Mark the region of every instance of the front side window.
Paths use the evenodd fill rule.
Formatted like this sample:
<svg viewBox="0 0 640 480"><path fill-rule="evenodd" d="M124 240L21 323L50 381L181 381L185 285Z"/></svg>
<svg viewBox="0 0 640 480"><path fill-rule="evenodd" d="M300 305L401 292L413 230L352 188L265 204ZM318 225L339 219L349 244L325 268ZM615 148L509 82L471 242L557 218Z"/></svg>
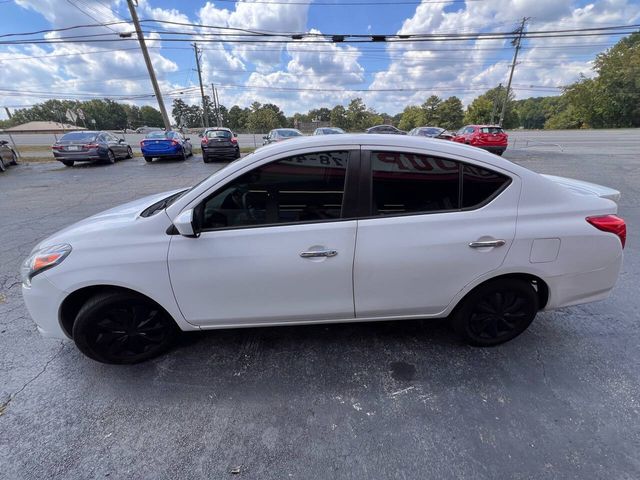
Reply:
<svg viewBox="0 0 640 480"><path fill-rule="evenodd" d="M436 157L410 153L390 152L371 152L372 174L372 214L376 216L385 215L398 215L416 213L431 213L476 208L490 201L510 183L510 178L506 176L482 167Z"/></svg>
<svg viewBox="0 0 640 480"><path fill-rule="evenodd" d="M195 217L202 230L251 226L269 225L302 222L327 221L340 219L345 186L346 170L349 155L348 151L335 151L293 156L261 166L233 180L196 207Z"/></svg>

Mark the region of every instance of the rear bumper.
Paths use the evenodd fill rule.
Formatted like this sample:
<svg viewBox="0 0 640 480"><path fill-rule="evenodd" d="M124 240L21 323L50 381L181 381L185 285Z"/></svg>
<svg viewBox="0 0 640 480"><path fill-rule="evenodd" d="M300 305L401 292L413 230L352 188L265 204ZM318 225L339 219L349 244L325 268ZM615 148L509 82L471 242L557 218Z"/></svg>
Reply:
<svg viewBox="0 0 640 480"><path fill-rule="evenodd" d="M503 153L507 148L506 144L501 146L495 145L475 145L471 144L474 146L488 151L494 153Z"/></svg>
<svg viewBox="0 0 640 480"><path fill-rule="evenodd" d="M609 296L617 281L623 260L623 256L621 253L615 260L604 267L599 269L587 272L558 276L545 279L549 288L549 300L544 310L548 310L580 304L592 302L605 299Z"/></svg>
<svg viewBox="0 0 640 480"><path fill-rule="evenodd" d="M92 150L85 152L63 152L53 151L54 159L61 161L97 161L101 160L106 159L106 152L103 156L100 151L96 150Z"/></svg>
<svg viewBox="0 0 640 480"><path fill-rule="evenodd" d="M203 147L202 152L203 156L213 157L220 158L235 158L239 149L238 147L222 147L216 148L208 147L210 148Z"/></svg>
<svg viewBox="0 0 640 480"><path fill-rule="evenodd" d="M177 149L161 151L145 149L141 149L142 155L146 157L151 157L155 158L164 157L170 157L181 156L183 152L181 148L175 148Z"/></svg>

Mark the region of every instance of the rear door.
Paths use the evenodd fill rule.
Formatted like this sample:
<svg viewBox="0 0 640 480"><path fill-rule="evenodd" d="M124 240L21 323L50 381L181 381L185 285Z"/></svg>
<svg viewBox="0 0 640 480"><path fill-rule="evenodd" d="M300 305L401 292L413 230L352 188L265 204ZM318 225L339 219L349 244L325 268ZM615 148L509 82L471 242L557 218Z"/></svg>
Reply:
<svg viewBox="0 0 640 480"><path fill-rule="evenodd" d="M520 182L503 172L454 159L432 156L399 149L363 147L362 157L363 169L369 169L369 178L363 182L364 201L370 204L367 218L359 219L354 266L354 288L356 316L360 318L393 316L430 315L443 312L458 292L475 279L501 266L514 237ZM368 192L364 186L371 185Z"/></svg>

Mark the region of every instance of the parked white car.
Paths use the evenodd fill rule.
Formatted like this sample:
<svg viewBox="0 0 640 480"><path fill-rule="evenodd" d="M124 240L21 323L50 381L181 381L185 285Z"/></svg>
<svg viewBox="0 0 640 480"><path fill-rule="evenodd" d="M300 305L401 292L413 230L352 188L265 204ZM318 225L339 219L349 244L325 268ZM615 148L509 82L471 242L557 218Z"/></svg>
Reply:
<svg viewBox="0 0 640 480"><path fill-rule="evenodd" d="M557 177L546 177L471 146L416 137L371 134L317 136L271 145L232 163L188 190L161 193L103 212L60 231L38 244L23 266L23 293L26 304L42 335L72 339L85 355L105 363L135 363L158 355L170 346L178 331L333 322L449 317L456 332L472 345L492 346L516 337L526 329L538 312L607 298L621 269L626 231L624 221L616 216L619 192L598 185Z"/></svg>

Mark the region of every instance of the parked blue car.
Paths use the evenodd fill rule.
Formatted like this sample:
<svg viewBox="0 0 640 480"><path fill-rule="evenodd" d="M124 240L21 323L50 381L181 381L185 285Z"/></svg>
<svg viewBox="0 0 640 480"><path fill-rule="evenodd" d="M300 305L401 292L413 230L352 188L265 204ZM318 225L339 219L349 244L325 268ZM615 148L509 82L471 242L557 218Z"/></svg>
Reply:
<svg viewBox="0 0 640 480"><path fill-rule="evenodd" d="M141 150L144 157L147 162L151 162L154 158L173 157L184 161L188 157L193 155L193 148L189 138L183 137L179 132L171 131L167 132L161 131L155 131L149 133L140 143Z"/></svg>

